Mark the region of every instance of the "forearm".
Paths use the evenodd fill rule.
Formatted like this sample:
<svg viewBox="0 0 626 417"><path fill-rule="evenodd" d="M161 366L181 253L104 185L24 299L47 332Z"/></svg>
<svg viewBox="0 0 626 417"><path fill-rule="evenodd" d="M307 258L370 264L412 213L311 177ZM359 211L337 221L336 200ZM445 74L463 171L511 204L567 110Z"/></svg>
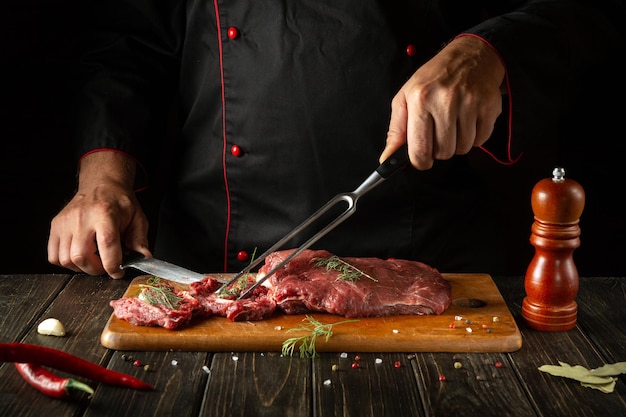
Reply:
<svg viewBox="0 0 626 417"><path fill-rule="evenodd" d="M121 152L113 150L99 150L88 154L81 158L79 166L78 185L78 193L87 190L93 189L101 185L108 184L113 184L127 190L132 190L134 185L136 169L136 162L129 156Z"/></svg>

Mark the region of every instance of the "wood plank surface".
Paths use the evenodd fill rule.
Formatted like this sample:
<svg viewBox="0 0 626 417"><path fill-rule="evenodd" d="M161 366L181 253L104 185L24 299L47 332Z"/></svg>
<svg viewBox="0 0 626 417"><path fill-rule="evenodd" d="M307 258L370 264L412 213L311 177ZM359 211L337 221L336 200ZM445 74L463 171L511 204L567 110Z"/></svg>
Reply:
<svg viewBox="0 0 626 417"><path fill-rule="evenodd" d="M518 327L500 293L490 276L485 274L443 274L452 285L452 304L443 314L426 316L409 315L374 318L362 318L355 322L336 326L332 337L327 341L321 339L317 341L317 351L322 352L414 352L422 351L441 352L511 352L521 348L521 337ZM221 317L213 317L192 322L188 327L174 331L157 327L135 326L112 315L102 332L101 343L107 348L119 350L173 350L222 352L227 351L245 351L249 352L280 351L283 342L290 337L303 334L286 330L302 326L304 315L286 315L277 313L269 319L255 322L233 322ZM133 279L124 296L129 297L135 296L147 275ZM333 315L314 313L313 317L325 323L335 323L346 318Z"/></svg>
<svg viewBox="0 0 626 417"><path fill-rule="evenodd" d="M626 361L626 331L624 331L624 323L626 323L626 283L623 279L615 278L599 278L581 280L577 299L578 305L578 324L592 340L602 354L611 362ZM626 375L622 375L622 379L626 380Z"/></svg>
<svg viewBox="0 0 626 417"><path fill-rule="evenodd" d="M624 304L623 279L581 278L577 300L579 304L578 323L574 329L563 332L544 332L535 330L526 325L521 315L521 304L525 295L522 278L498 279L498 285L519 325L524 338L524 348L512 354L508 354L511 365L515 368L520 380L525 381L524 386L531 401L540 406L541 415L549 416L580 417L626 415L626 384L624 384L624 375L620 376L613 393L606 394L594 389L583 387L579 382L550 375L539 371L538 367L548 364L555 365L560 361L589 368L599 367L606 363L626 360L623 356L614 357L616 352L624 352L623 342L626 335L621 322L612 322L611 317L623 317L624 309L614 307ZM590 332L593 344L585 330Z"/></svg>
<svg viewBox="0 0 626 417"><path fill-rule="evenodd" d="M50 304L70 279L71 275L26 275L20 276L0 275L0 327L2 331L0 335L0 343L19 341L24 336L28 328L35 324L40 315Z"/></svg>

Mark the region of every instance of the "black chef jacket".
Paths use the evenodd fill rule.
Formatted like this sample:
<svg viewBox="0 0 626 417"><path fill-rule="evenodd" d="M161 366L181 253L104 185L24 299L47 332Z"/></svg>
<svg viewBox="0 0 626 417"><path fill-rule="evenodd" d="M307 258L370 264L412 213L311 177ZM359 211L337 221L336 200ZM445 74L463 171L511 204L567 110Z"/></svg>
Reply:
<svg viewBox="0 0 626 417"><path fill-rule="evenodd" d="M518 157L523 150L542 141L541 127L551 123L554 111L566 98L568 86L589 60L605 53L614 26L597 2L585 9L575 2L533 1L425 1L349 0L250 1L246 0L131 1L109 0L87 3L81 90L78 96L77 129L79 155L100 149L115 149L135 157L143 166L150 165L155 149L166 146L168 183L161 207L154 255L202 272L240 271L256 248L258 255L339 192L353 191L378 165L378 157L384 147L392 97L414 71L460 33L476 35L496 48L507 68L505 107L501 118L503 138L492 137L488 146L506 162ZM503 258L496 206L465 156L437 162L430 171L403 170L359 200L356 214L315 245L343 256L369 256L417 259L447 272L475 271L490 272ZM162 146L163 124L171 108L171 97L176 97L177 135ZM292 248L303 242L304 236L288 245Z"/></svg>

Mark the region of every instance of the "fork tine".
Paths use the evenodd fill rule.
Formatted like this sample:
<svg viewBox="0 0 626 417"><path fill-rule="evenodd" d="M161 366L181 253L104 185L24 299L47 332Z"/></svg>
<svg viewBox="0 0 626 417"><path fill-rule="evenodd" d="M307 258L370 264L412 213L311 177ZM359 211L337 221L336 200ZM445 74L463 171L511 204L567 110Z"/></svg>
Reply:
<svg viewBox="0 0 626 417"><path fill-rule="evenodd" d="M345 220L356 211L356 205L357 197L350 193L345 193L336 196L327 203L319 210L301 225L305 227L330 210L335 205L342 200L348 202L348 207L331 222L313 236L284 259L264 276L256 281L253 285L247 288L237 299L243 299L252 291L260 285L267 279L291 260L308 248ZM302 229L298 228L298 232Z"/></svg>

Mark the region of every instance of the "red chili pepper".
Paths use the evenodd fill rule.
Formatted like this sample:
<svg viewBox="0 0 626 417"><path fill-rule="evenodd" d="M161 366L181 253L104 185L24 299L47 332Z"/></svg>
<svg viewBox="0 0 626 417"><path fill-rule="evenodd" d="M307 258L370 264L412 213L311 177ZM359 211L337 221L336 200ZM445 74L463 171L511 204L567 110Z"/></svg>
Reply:
<svg viewBox="0 0 626 417"><path fill-rule="evenodd" d="M58 350L38 345L21 343L0 343L0 362L7 362L30 363L42 366L45 366L107 384L139 389L145 389L152 390L153 386L132 376L105 368L101 366L65 352Z"/></svg>
<svg viewBox="0 0 626 417"><path fill-rule="evenodd" d="M77 391L82 391L87 393L91 396L95 391L88 385L72 378L63 378L53 373L38 365L27 363L13 363L26 382L41 392L53 398L67 398L71 396L72 392Z"/></svg>

